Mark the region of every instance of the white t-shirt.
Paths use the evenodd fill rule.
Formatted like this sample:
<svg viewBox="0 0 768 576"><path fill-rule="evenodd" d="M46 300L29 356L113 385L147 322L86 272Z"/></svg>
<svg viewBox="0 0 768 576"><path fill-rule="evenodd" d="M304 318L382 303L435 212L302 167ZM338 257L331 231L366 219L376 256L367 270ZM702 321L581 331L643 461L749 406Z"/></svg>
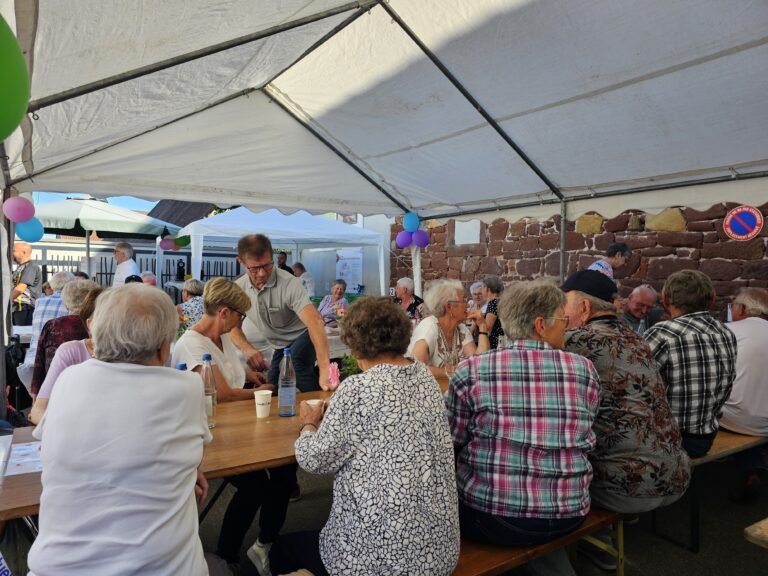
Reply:
<svg viewBox="0 0 768 576"><path fill-rule="evenodd" d="M414 329L410 343L407 351L407 355L412 355L413 349L416 343L420 340L424 340L428 347L430 356L427 364L436 367L442 367L446 364L456 364L463 353L464 346L474 342L470 332L465 325L459 324L460 340L460 344L454 343L453 351L444 350L440 347L438 342L440 331L437 317L431 316L422 320Z"/></svg>
<svg viewBox="0 0 768 576"><path fill-rule="evenodd" d="M180 363L185 363L190 371L202 364L202 356L209 353L212 357L212 364L217 366L231 388L243 388L245 381L245 370L238 354L238 350L227 334L222 335L222 343L223 351L216 346L211 339L193 330L187 330L175 344L172 357L172 366L176 366Z"/></svg>
<svg viewBox="0 0 768 576"><path fill-rule="evenodd" d="M307 291L310 298L315 297L315 282L313 276L308 272L304 272L299 278L302 284Z"/></svg>
<svg viewBox="0 0 768 576"><path fill-rule="evenodd" d="M737 344L736 373L731 394L723 408L723 414L719 422L721 426L738 433L764 436L768 436L768 354L766 354L766 344L768 340L768 321L755 317L751 317L725 325L736 335Z"/></svg>
<svg viewBox="0 0 768 576"><path fill-rule="evenodd" d="M33 434L42 441L42 494L40 503L39 534L28 555L29 574L83 575L115 576L129 574L177 575L208 575L198 531L198 521L194 490L197 468L203 456L203 445L211 440L204 413L204 399L198 377L166 368L90 360L63 370L53 390L47 410Z"/></svg>
<svg viewBox="0 0 768 576"><path fill-rule="evenodd" d="M124 284L126 278L132 275L140 275L140 270L138 264L133 259L129 259L117 265L117 266L113 280L113 286L120 286Z"/></svg>

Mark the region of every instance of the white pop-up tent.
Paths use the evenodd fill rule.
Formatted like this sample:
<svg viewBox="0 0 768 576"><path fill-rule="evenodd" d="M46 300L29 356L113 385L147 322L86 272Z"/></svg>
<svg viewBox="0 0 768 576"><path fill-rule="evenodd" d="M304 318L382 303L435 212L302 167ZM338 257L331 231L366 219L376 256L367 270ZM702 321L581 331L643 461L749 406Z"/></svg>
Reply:
<svg viewBox="0 0 768 576"><path fill-rule="evenodd" d="M411 209L423 217L456 216L566 202L576 210L606 211L599 198L620 195L627 201L610 203L610 209L644 208L644 192L723 182L748 183L748 179L768 180L768 3L727 0L577 0L312 0L170 0L137 4L112 0L4 0L0 8L26 52L32 80L30 112L0 153L5 188L175 199L287 210L396 215ZM762 203L749 186L707 187L687 204L701 208L723 200Z"/></svg>
<svg viewBox="0 0 768 576"><path fill-rule="evenodd" d="M378 250L378 261L381 295L385 294L388 281L385 277L386 241L382 234L319 216L313 216L302 210L287 216L274 208L260 213L255 213L243 207L193 222L179 231L178 236L191 236L191 270L194 277L199 278L202 262L203 244L234 246L241 237L248 234L259 233L268 236L274 245L292 245L299 251L309 248L330 248L356 246L376 246Z"/></svg>

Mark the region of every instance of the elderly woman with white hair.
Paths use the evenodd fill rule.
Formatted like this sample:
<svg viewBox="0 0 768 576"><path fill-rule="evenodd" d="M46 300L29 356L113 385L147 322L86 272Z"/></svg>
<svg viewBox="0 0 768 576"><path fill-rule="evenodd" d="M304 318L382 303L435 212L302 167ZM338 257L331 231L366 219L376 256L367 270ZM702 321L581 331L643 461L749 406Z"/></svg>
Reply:
<svg viewBox="0 0 768 576"><path fill-rule="evenodd" d="M423 315L423 307L424 301L418 296L414 294L414 283L412 279L404 277L398 280L395 289L395 297L394 302L400 306L405 311L409 318L419 320Z"/></svg>
<svg viewBox="0 0 768 576"><path fill-rule="evenodd" d="M61 298L69 314L48 321L43 328L38 340L31 385L32 394L36 396L40 389L57 350L63 343L75 340L83 340L88 338L87 328L79 315L80 309L89 291L99 286L95 282L89 280L77 282L70 282L64 285L61 294Z"/></svg>
<svg viewBox="0 0 768 576"><path fill-rule="evenodd" d="M205 285L202 281L195 279L189 279L184 282L181 294L182 302L177 305L180 321L185 331L189 329L193 326L202 318L204 313L203 294Z"/></svg>
<svg viewBox="0 0 768 576"><path fill-rule="evenodd" d="M31 575L55 574L62 575L98 574L102 576L136 574L204 576L208 573L198 532L196 497L204 499L208 485L199 469L204 445L212 439L207 426L199 376L165 367L179 320L174 305L163 291L141 284L130 284L100 294L91 324L95 357L62 372L50 398L50 404L33 435L42 441L41 460L43 465L39 533L27 557Z"/></svg>
<svg viewBox="0 0 768 576"><path fill-rule="evenodd" d="M425 296L425 305L433 315L426 318L415 327L408 350L410 356L428 365L434 375L450 377L461 359L489 349L490 345L486 323L480 311L467 312L467 305L463 285L457 280L448 280L443 279L434 281L428 286ZM475 321L479 329L479 344L476 346L472 337L464 322L469 318Z"/></svg>
<svg viewBox="0 0 768 576"><path fill-rule="evenodd" d="M552 283L538 281L514 284L505 290L500 300L499 313L505 332L511 340L508 346L470 357L459 364L448 388L446 400L456 456L461 531L463 537L504 546L530 546L553 540L574 530L582 524L590 508L589 485L593 473L586 454L596 446L592 427L598 408L600 386L597 373L590 361L579 355L562 351L568 319L564 312L566 296ZM529 564L529 570L538 574L575 575L562 549Z"/></svg>

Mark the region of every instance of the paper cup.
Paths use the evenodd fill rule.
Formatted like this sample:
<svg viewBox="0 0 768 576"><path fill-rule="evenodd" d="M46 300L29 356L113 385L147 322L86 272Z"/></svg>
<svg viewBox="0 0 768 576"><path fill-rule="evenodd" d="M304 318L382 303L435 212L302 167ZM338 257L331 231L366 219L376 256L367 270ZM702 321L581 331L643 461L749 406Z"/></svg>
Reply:
<svg viewBox="0 0 768 576"><path fill-rule="evenodd" d="M264 418L269 417L271 406L272 392L268 390L256 390L254 394L257 418Z"/></svg>
<svg viewBox="0 0 768 576"><path fill-rule="evenodd" d="M320 403L324 401L321 399L310 399L305 401L313 408L315 407Z"/></svg>

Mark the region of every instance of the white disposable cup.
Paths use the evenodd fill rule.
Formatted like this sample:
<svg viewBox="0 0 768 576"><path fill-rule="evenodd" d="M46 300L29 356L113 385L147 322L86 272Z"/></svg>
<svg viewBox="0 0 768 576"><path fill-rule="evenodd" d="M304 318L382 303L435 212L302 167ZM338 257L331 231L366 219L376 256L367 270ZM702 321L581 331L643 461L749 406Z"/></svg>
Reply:
<svg viewBox="0 0 768 576"><path fill-rule="evenodd" d="M268 390L257 390L253 392L255 401L257 418L264 418L269 417L271 406L272 392Z"/></svg>
<svg viewBox="0 0 768 576"><path fill-rule="evenodd" d="M315 407L320 403L324 401L321 399L308 399L310 400L306 400L307 404L314 408Z"/></svg>

